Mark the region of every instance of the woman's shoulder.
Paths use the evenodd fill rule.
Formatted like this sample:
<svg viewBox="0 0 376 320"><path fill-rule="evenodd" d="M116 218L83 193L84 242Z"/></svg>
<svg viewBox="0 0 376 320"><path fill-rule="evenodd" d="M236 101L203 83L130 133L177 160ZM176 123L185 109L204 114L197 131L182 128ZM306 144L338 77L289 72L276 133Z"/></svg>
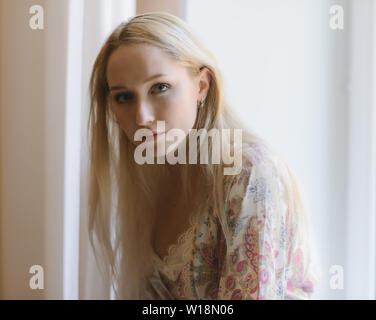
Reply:
<svg viewBox="0 0 376 320"><path fill-rule="evenodd" d="M255 179L259 178L265 181L271 179L275 180L279 178L279 173L283 166L282 158L266 143L262 141L257 141L255 142L246 142L242 144L242 163L241 168L238 174L230 176L228 176L225 184L225 188L228 192L233 191L238 193L245 190L246 187L250 182L251 175Z"/></svg>
<svg viewBox="0 0 376 320"><path fill-rule="evenodd" d="M227 189L227 196L225 202L225 220L224 228L228 228L228 246L229 252L234 253L239 247L243 252L243 257L248 257L248 248L254 248L254 253L263 258L255 261L256 269L268 273L271 278L268 282L262 282L259 286L259 296L266 298L275 298L276 296L290 298L306 298L310 295L317 280L316 271L311 269L311 261L316 258L311 257L311 246L310 229L305 218L306 213L299 204L300 200L292 192L294 183L286 162L276 151L266 144L260 143L244 143L243 148L243 161L242 168L239 174L232 177L231 182ZM285 274L288 279L288 285L285 291L280 285L284 280Z"/></svg>
<svg viewBox="0 0 376 320"><path fill-rule="evenodd" d="M243 165L242 167L243 171L247 171L251 170L253 166L264 167L278 167L281 163L281 158L277 153L270 145L263 141L257 141L253 142L243 142L242 147Z"/></svg>

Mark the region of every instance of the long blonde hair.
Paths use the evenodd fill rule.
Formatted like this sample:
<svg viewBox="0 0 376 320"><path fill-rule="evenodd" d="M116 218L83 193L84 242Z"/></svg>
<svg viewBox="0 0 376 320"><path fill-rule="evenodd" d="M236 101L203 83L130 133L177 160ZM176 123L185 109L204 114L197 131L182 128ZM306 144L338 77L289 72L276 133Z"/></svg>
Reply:
<svg viewBox="0 0 376 320"><path fill-rule="evenodd" d="M244 128L238 119L234 117L226 100L221 74L214 57L208 49L197 39L184 21L170 14L162 12L153 12L135 16L128 21L120 24L110 35L99 52L94 64L90 81L90 110L88 126L90 140L89 193L88 201L89 207L89 237L94 250L97 262L104 274L110 278L116 297L122 299L138 299L150 268L151 233L155 217L152 209L154 204L159 178L168 172L164 166L144 165L136 165L133 157L135 148L116 122L110 106L109 91L106 79L106 66L111 53L121 45L132 44L149 44L157 47L179 61L190 70L197 73L203 65L209 69L211 77L210 87L207 94L204 108L199 108L194 129L209 129ZM222 226L227 242L229 235L224 209L224 186L228 178L223 175L224 163L188 166L181 164L180 177L181 193L188 199L196 199L202 196L198 202L202 207L209 203ZM291 205L297 205L302 224L308 224L303 221L306 217L295 182L289 170L285 179L293 182L289 194ZM267 143L248 130L243 130L243 143L261 142ZM200 184L193 180L193 176L200 177ZM200 175L188 174L195 169Z"/></svg>

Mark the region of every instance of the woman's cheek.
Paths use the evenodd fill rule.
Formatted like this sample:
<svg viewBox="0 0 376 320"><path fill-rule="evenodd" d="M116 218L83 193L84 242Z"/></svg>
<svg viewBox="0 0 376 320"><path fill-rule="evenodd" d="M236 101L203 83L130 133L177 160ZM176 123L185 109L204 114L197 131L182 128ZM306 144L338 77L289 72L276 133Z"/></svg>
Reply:
<svg viewBox="0 0 376 320"><path fill-rule="evenodd" d="M160 105L158 107L158 114L156 115L158 120L164 120L167 122L172 119L175 119L178 112L179 106L179 102L177 98L176 100L176 95L167 95L160 101Z"/></svg>
<svg viewBox="0 0 376 320"><path fill-rule="evenodd" d="M114 114L116 118L116 120L123 132L126 134L130 141L133 141L133 132L134 124L129 122L130 117L125 114L125 112L122 112L118 110L114 109Z"/></svg>

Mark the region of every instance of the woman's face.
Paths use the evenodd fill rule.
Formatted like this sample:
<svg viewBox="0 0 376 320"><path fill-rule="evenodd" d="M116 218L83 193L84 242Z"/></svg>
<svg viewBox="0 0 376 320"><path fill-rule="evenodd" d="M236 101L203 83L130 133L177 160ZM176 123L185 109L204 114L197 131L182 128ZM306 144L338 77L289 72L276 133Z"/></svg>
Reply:
<svg viewBox="0 0 376 320"><path fill-rule="evenodd" d="M119 124L134 145L142 143L134 140L134 134L139 129L145 128L157 133L157 121L165 121L165 132L173 128L182 129L186 135L195 123L197 111L197 102L206 97L210 82L210 76L208 68L203 68L198 75L194 75L177 61L173 59L160 49L150 45L139 44L135 45L122 45L113 52L109 58L107 69L107 82L110 89L112 108ZM157 136L164 139L165 135L161 134Z"/></svg>

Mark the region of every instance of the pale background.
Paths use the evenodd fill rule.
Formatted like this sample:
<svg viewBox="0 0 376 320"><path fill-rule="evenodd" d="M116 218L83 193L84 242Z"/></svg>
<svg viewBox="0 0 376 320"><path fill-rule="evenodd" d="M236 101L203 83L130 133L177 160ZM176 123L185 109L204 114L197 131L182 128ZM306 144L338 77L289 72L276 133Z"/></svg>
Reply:
<svg viewBox="0 0 376 320"><path fill-rule="evenodd" d="M356 1L302 0L206 0L173 0L167 1L101 0L0 0L0 273L0 299L88 299L112 297L107 283L102 281L94 264L87 238L84 171L87 163L86 129L88 81L93 61L105 39L117 24L138 13L160 10L178 15L189 23L213 52L224 74L230 101L247 125L269 141L288 161L304 194L320 253L323 278L313 297L317 299L375 299L375 218L376 212L375 163L375 112L376 2L371 0ZM342 5L345 15L344 30L332 30L329 26L329 9L332 4ZM32 30L29 26L29 8L36 3L44 8L44 30ZM29 267L40 264L44 269L44 290L32 290L29 286ZM330 267L340 265L344 272L344 289L332 289Z"/></svg>

